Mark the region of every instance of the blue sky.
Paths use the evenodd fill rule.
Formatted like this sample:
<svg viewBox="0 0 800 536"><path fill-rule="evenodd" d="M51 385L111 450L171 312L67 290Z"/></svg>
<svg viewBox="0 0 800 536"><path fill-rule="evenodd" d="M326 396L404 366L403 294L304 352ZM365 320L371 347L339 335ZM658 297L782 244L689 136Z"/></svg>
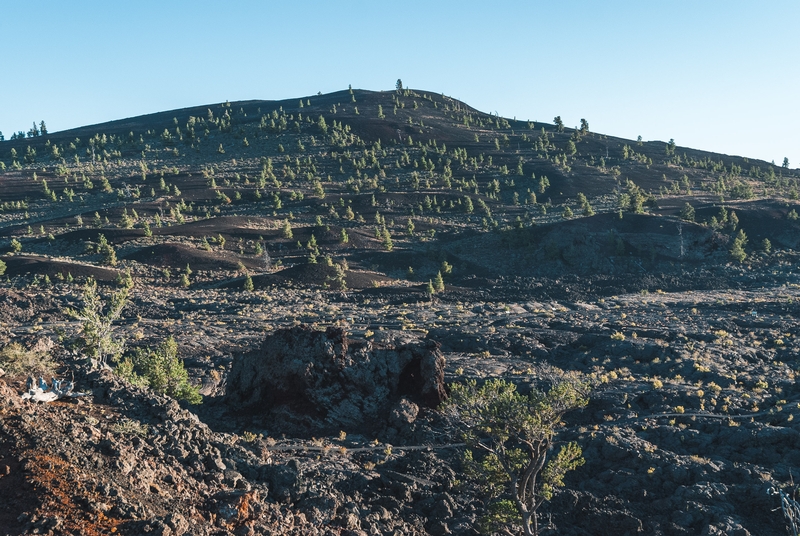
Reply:
<svg viewBox="0 0 800 536"><path fill-rule="evenodd" d="M788 156L792 168L800 167L800 72L798 68L800 3L795 0L760 2L730 0L656 2L622 1L373 2L161 1L139 0L135 2L26 0L1 2L0 19L3 59L0 75L0 130L7 136L43 119L53 131L147 113L229 100L293 98L352 87L376 90L392 88L398 77L408 86L460 98L480 110L517 118L551 122L556 114L571 126L586 118L594 131L623 137L667 140L673 137L679 145L782 162Z"/></svg>

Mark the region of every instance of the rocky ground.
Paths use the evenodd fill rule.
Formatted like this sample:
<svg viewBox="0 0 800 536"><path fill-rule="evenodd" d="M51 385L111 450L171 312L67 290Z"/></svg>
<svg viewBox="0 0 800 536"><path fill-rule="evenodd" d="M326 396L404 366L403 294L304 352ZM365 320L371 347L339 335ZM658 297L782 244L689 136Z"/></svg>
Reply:
<svg viewBox="0 0 800 536"><path fill-rule="evenodd" d="M798 462L796 446L800 398L795 379L798 286L790 282L784 286L744 290L637 293L585 301L465 301L456 289L431 302L412 290L399 296L366 290L344 294L297 290L280 301L273 292L185 297L194 307L167 308L162 297L136 292L129 316L147 309L150 318L119 327L134 339L141 331L156 339L174 333L191 372L208 397L202 405L181 408L175 401L129 386L109 372L89 372L62 350L63 371L92 396L47 404L22 402L20 378L3 378L3 455L0 488L9 499L2 517L8 535L32 532L60 534L107 533L190 533L405 534L469 534L481 507L480 494L461 478L458 439L432 409L378 416L379 425L364 426L345 420L338 435L329 427L309 425L305 434L286 436L279 422L225 401L228 372L237 357L260 349L264 335L286 323L348 326L350 333L379 345L398 340L437 341L443 353L445 379L504 377L523 385L536 380L544 366L583 372L595 384L589 407L567 416L562 440L578 440L588 463L567 476L567 486L546 507L545 518L557 534L782 534L784 529L773 487L789 484ZM71 294L53 291L46 300L6 289L9 298L4 325L6 340L33 340L75 330L59 312ZM28 324L25 312L43 320Z"/></svg>

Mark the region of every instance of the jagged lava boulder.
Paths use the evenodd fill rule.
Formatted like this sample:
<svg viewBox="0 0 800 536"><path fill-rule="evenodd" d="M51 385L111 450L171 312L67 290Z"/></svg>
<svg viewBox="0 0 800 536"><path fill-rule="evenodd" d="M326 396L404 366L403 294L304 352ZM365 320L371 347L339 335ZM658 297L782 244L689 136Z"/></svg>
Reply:
<svg viewBox="0 0 800 536"><path fill-rule="evenodd" d="M429 340L399 339L390 342L374 343L365 339L349 339L343 329L332 327L323 332L304 326L296 326L269 334L258 349L235 357L228 377L225 402L234 409L280 416L281 423L302 423L307 427L318 429L356 431L378 427L388 421L392 410L402 401L410 401L421 406L434 408L447 396L444 381L444 358L437 343Z"/></svg>

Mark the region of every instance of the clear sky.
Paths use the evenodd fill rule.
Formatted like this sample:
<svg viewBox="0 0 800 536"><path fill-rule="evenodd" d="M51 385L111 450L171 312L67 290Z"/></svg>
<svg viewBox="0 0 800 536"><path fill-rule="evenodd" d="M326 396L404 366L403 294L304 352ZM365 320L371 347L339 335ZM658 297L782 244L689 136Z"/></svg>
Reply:
<svg viewBox="0 0 800 536"><path fill-rule="evenodd" d="M550 121L558 114L572 127L586 117L593 131L630 138L675 140L678 145L781 162L788 156L791 168L800 167L800 38L800 4L797 0L605 1L361 1L337 2L283 1L84 1L0 0L0 129L6 137L43 119L52 131L171 109L233 100L294 98L353 87L374 90L391 89L400 77L406 86L454 96L481 110L512 118Z"/></svg>

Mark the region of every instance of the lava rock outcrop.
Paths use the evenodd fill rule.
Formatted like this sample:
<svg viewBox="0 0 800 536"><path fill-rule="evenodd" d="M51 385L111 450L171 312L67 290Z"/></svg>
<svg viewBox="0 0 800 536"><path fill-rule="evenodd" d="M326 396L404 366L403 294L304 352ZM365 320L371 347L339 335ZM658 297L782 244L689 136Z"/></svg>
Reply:
<svg viewBox="0 0 800 536"><path fill-rule="evenodd" d="M284 424L298 424L315 431L328 430L358 431L383 426L389 421L393 410L404 400L425 407L435 408L447 395L444 380L444 359L437 342L426 340L402 339L384 343L374 343L365 339L349 339L342 328L330 328L323 332L299 326L281 330L267 336L258 349L235 357L228 379L225 401L238 410L275 415Z"/></svg>

